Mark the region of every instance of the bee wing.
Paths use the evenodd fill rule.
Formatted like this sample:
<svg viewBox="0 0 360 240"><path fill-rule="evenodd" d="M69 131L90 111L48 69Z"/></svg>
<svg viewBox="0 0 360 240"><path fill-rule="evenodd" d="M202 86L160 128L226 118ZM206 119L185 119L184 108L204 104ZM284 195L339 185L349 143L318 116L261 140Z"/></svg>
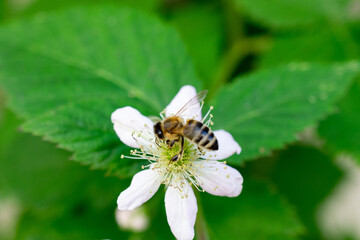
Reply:
<svg viewBox="0 0 360 240"><path fill-rule="evenodd" d="M190 113L194 108L198 108L201 103L205 98L208 91L209 90L204 90L198 93L185 104L175 115L175 116L186 115L190 115L186 113L189 111Z"/></svg>

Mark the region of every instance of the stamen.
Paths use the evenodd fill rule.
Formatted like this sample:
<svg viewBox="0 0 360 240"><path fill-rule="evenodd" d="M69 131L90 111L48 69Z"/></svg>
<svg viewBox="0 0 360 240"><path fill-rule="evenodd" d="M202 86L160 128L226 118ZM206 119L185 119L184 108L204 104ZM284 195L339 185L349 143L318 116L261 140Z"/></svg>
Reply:
<svg viewBox="0 0 360 240"><path fill-rule="evenodd" d="M182 158L175 162L171 162L171 158L178 153L181 144L177 143L170 149L164 141L152 137L153 133L153 129L150 129L148 125L144 125L144 129L141 131L134 131L132 134L133 138L139 145L140 149L136 149L130 150L130 156L121 155L122 158L146 160L150 163L146 165L142 165L142 169L150 168L158 172L160 176L159 181L163 184L175 187L183 197L187 196L184 185L186 180L199 191L203 192L204 191L200 186L200 182L196 179L199 175L197 167L202 167L204 166L198 162L194 165L194 161L201 158L207 152L200 149L194 144L188 140L185 140L184 147L184 152ZM204 118L213 117L209 112ZM203 106L202 102L201 108Z"/></svg>
<svg viewBox="0 0 360 240"><path fill-rule="evenodd" d="M213 110L213 106L210 106L209 110L208 111L204 117L203 117L202 121L203 123L210 114L210 120L213 116L213 115L209 113Z"/></svg>

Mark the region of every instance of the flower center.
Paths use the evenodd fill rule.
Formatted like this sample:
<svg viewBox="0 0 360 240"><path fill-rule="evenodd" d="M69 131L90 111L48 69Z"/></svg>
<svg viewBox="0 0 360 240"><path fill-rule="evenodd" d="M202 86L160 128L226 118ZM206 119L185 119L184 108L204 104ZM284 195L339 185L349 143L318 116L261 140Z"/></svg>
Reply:
<svg viewBox="0 0 360 240"><path fill-rule="evenodd" d="M144 169L149 168L158 172L161 177L160 181L166 185L176 185L181 193L185 179L196 188L200 191L204 191L200 187L200 185L196 177L200 174L197 171L199 166L195 166L195 161L202 157L206 152L197 147L197 145L185 138L184 140L183 153L181 158L176 161L172 161L173 157L180 153L181 147L180 141L175 143L171 148L163 141L155 139L153 133L153 129L147 125L145 130L141 132L135 132L132 134L138 138L136 139L145 139L149 144L141 145L139 141L140 150L135 149L130 151L130 156L126 156L122 155L121 158L127 158L147 160L149 164L141 167ZM201 122L207 126L214 125L211 120L213 116L210 113L213 107L210 107L210 109L201 121ZM183 196L186 197L186 192Z"/></svg>
<svg viewBox="0 0 360 240"><path fill-rule="evenodd" d="M172 157L179 153L181 148L180 142L174 144L173 148L169 148L167 144L163 143L164 142L159 143L159 157L156 162L152 165L154 169L158 170L163 176L162 181L164 184L168 185L177 177L188 178L191 182L195 184L194 179L194 173L193 162L204 154L202 151L197 148L198 147L186 139L184 142L184 151L181 159L175 161L171 161Z"/></svg>

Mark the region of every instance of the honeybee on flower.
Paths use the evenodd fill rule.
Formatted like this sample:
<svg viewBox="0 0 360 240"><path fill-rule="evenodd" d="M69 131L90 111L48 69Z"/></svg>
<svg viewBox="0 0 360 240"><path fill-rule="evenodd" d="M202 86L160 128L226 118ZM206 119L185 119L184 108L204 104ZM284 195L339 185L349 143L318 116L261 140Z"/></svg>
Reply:
<svg viewBox="0 0 360 240"><path fill-rule="evenodd" d="M141 205L152 197L163 183L167 188L165 196L165 205L168 222L172 232L177 239L194 239L194 227L197 211L197 205L192 186L201 191L205 191L213 195L235 197L241 193L243 180L241 174L235 169L219 161L227 158L235 153L240 154L241 149L238 143L233 139L232 135L224 130L211 131L209 127L212 122L210 111L202 118L201 109L203 104L201 102L206 95L204 91L197 94L194 87L188 85L182 87L178 93L163 112L165 116L161 115L162 119L154 124L149 118L144 116L137 110L129 106L117 109L111 116L115 131L122 142L131 147L136 148L130 152L131 156L121 156L130 158L147 160L148 163L143 170L135 174L129 187L120 194L117 201L119 210L131 210ZM164 128L165 120L172 119L173 125ZM188 126L188 134L184 134L184 126ZM178 122L174 123L174 116Z"/></svg>

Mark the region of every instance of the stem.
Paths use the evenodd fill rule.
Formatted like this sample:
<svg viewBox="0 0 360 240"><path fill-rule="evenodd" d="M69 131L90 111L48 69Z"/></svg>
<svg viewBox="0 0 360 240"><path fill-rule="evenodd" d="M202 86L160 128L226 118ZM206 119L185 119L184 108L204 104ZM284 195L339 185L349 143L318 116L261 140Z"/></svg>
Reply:
<svg viewBox="0 0 360 240"><path fill-rule="evenodd" d="M227 36L227 43L228 47L219 64L217 71L209 89L208 97L210 98L213 97L221 85L225 84L232 76L239 64L243 59L250 54L258 53L268 49L269 45L269 37L265 36L255 37L247 37L245 31L244 26L244 22L242 16L240 12L236 6L234 0L222 0L221 2L223 11L226 30Z"/></svg>
<svg viewBox="0 0 360 240"><path fill-rule="evenodd" d="M260 36L258 37L249 37L240 39L233 44L225 54L220 64L220 66L210 89L209 90L209 97L212 97L221 85L225 84L232 76L239 62L241 62L244 58L250 54L254 54L256 55L265 51L270 48L271 44L271 39L267 36Z"/></svg>
<svg viewBox="0 0 360 240"><path fill-rule="evenodd" d="M244 32L244 26L242 18L238 11L236 10L237 8L235 5L234 0L222 0L221 2L223 10L225 24L227 37L227 41L228 45L231 45L239 39L243 37L244 37L245 33Z"/></svg>
<svg viewBox="0 0 360 240"><path fill-rule="evenodd" d="M200 195L198 191L194 191L197 199L198 209L197 217L195 225L196 237L197 240L210 240L206 224L206 221L203 212L203 208Z"/></svg>

